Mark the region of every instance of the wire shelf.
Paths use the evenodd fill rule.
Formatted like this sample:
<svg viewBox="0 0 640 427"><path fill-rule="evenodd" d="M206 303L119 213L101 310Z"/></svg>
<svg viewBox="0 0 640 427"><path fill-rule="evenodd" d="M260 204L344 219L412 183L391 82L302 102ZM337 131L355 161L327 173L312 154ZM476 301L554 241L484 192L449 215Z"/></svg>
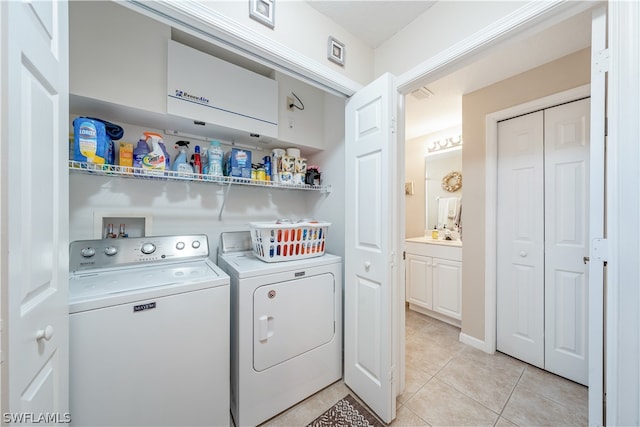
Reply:
<svg viewBox="0 0 640 427"><path fill-rule="evenodd" d="M193 173L170 171L153 171L146 169L114 165L103 165L69 160L69 171L73 173L78 173L99 176L115 176L125 178L139 179L159 181L183 181L207 184L236 185L283 189L297 190L318 191L327 193L331 191L329 186L319 186L303 184L293 184L234 177L222 176L215 176Z"/></svg>

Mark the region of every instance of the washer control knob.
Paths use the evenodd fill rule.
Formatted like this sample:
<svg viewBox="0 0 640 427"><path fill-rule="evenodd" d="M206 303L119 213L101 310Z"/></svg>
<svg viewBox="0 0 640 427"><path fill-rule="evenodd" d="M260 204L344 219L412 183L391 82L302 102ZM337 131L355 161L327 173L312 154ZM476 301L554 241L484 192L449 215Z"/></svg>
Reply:
<svg viewBox="0 0 640 427"><path fill-rule="evenodd" d="M192 246L194 249L198 249L200 246L200 242L197 240L192 242Z"/></svg>
<svg viewBox="0 0 640 427"><path fill-rule="evenodd" d="M90 247L86 248L83 248L81 251L81 255L86 258L89 258L95 255L95 249Z"/></svg>
<svg viewBox="0 0 640 427"><path fill-rule="evenodd" d="M183 250L185 247L185 243L183 242L178 242L176 245L176 249L181 250Z"/></svg>
<svg viewBox="0 0 640 427"><path fill-rule="evenodd" d="M151 254L156 251L156 246L152 243L146 243L144 244L143 244L141 249L142 253L147 254Z"/></svg>
<svg viewBox="0 0 640 427"><path fill-rule="evenodd" d="M104 251L107 256L111 256L115 255L118 251L116 247L111 246L107 246Z"/></svg>

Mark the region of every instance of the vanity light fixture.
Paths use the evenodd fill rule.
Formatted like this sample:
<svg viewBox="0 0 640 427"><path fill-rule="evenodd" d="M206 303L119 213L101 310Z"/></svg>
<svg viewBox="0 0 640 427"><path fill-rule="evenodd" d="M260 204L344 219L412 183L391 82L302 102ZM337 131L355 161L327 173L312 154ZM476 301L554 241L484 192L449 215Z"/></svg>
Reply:
<svg viewBox="0 0 640 427"><path fill-rule="evenodd" d="M461 148L463 143L461 135L455 135L457 136L450 137L440 140L430 142L427 146L427 155L434 153L457 148Z"/></svg>

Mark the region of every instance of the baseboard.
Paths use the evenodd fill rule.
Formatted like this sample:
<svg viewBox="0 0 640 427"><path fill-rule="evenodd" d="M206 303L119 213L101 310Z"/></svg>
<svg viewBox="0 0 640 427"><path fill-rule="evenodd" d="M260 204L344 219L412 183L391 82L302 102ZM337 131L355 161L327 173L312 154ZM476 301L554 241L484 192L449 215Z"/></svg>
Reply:
<svg viewBox="0 0 640 427"><path fill-rule="evenodd" d="M490 353L491 352L487 351L485 341L477 339L477 338L470 336L461 332L459 335L459 341L463 343L471 346L475 348L484 352Z"/></svg>

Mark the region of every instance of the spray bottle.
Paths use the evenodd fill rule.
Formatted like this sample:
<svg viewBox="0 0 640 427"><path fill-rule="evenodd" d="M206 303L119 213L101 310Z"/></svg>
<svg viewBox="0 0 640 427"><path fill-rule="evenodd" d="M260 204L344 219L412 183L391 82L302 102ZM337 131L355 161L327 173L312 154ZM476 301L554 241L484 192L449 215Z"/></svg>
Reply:
<svg viewBox="0 0 640 427"><path fill-rule="evenodd" d="M180 172L185 172L194 173L192 168L187 161L187 150L190 143L189 141L177 141L175 147L179 152L174 161L172 168L173 171Z"/></svg>
<svg viewBox="0 0 640 427"><path fill-rule="evenodd" d="M155 171L164 171L166 168L166 159L165 154L160 144L162 142L162 138L159 134L152 132L144 132L147 143L150 141L152 146L151 152L143 157L142 168Z"/></svg>

